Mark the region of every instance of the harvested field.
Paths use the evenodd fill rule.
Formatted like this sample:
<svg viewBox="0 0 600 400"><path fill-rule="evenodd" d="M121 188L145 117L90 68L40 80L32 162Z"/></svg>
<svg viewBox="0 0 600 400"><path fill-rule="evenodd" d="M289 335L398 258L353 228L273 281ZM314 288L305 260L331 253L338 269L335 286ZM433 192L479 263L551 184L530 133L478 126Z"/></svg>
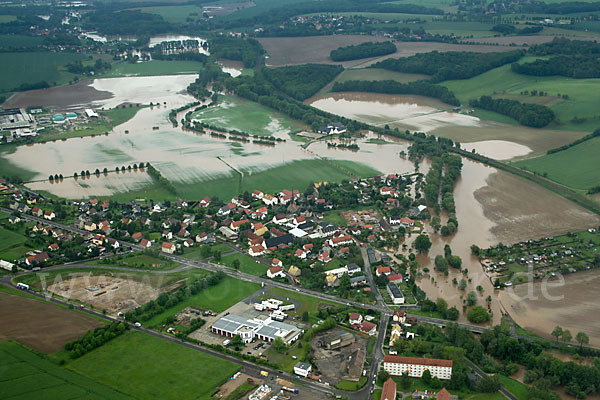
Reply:
<svg viewBox="0 0 600 400"><path fill-rule="evenodd" d="M103 275L97 276L85 275L49 285L48 290L60 296L67 298L76 299L86 304L90 304L99 309L104 309L110 314L115 314L120 311L124 313L157 298L162 291L167 291L172 288L158 289L145 282L138 282L129 280L122 278Z"/></svg>
<svg viewBox="0 0 600 400"><path fill-rule="evenodd" d="M6 101L3 105L4 108L26 107L33 105L37 105L54 109L81 109L90 106L93 101L109 99L114 96L110 92L97 90L90 85L91 81L87 80L83 80L75 84L63 86L59 86L46 89L33 90L17 93Z"/></svg>
<svg viewBox="0 0 600 400"><path fill-rule="evenodd" d="M296 65L310 63L317 63L342 65L347 68L359 66L363 67L386 58L393 58L406 57L435 50L442 52L453 51L494 52L510 51L521 48L513 46L463 45L429 42L418 43L414 42L396 42L397 52L386 56L340 62L335 62L330 59L330 52L342 46L355 45L367 42L389 41L388 39L370 36L354 35L336 35L332 36L259 38L259 40L271 58L267 60L267 65L275 67L287 65Z"/></svg>
<svg viewBox="0 0 600 400"><path fill-rule="evenodd" d="M103 325L103 323L81 313L64 309L52 304L30 298L0 292L0 332L0 340L12 339L44 353L52 353L63 349L66 343L80 337L87 331Z"/></svg>
<svg viewBox="0 0 600 400"><path fill-rule="evenodd" d="M486 180L487 186L478 189L474 194L475 198L482 204L484 215L496 224L490 229L499 242L508 243L554 235L572 231L578 231L592 227L597 227L600 223L600 217L551 191L504 171L499 171L490 175Z"/></svg>

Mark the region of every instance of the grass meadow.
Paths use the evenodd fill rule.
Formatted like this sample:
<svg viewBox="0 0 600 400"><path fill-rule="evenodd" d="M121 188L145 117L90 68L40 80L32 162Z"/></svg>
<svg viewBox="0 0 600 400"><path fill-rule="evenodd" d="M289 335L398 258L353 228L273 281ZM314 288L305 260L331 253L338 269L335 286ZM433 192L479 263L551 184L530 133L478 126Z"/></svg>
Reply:
<svg viewBox="0 0 600 400"><path fill-rule="evenodd" d="M203 309L209 309L215 312L220 313L253 293L260 288L260 285L235 279L226 276L219 284L210 287L191 297L158 315L146 322L145 325L150 326L154 326L160 323L170 316L174 315L184 308L191 306L197 307Z"/></svg>
<svg viewBox="0 0 600 400"><path fill-rule="evenodd" d="M240 262L240 266L239 271L245 273L257 276L262 276L266 274L268 267L256 261L249 256L241 253L236 253L225 256L221 258L221 264L223 264L230 268L233 268L233 263L236 259Z"/></svg>
<svg viewBox="0 0 600 400"><path fill-rule="evenodd" d="M9 342L0 342L0 363L1 367L0 380L0 398L5 399L71 399L75 400L82 399L130 399L133 398L94 380L59 366L54 363L15 343Z"/></svg>
<svg viewBox="0 0 600 400"><path fill-rule="evenodd" d="M238 365L174 343L139 332L130 332L105 344L68 364L68 368L119 390L137 398L184 399L210 399L217 387L242 368Z"/></svg>
<svg viewBox="0 0 600 400"><path fill-rule="evenodd" d="M511 71L510 65L505 65L469 79L448 81L441 84L451 89L463 104L467 104L469 100L485 95L496 95L496 97L504 97L526 102L543 104L551 108L555 112L558 122L555 128L574 130L594 130L600 121L600 112L597 107L600 97L600 79L575 79L557 76L540 77L517 74ZM539 96L521 95L521 92L534 90L547 92L548 96ZM573 117L588 118L588 122L578 123L572 122ZM488 112L484 117L495 120L494 113ZM568 95L568 99L558 98L559 95ZM506 118L504 117L497 122L506 122Z"/></svg>
<svg viewBox="0 0 600 400"><path fill-rule="evenodd" d="M594 138L590 140L560 152L535 158L518 161L515 165L533 172L547 175L547 177L559 183L574 189L585 190L597 185L600 181L600 162L598 156L600 153L600 138Z"/></svg>

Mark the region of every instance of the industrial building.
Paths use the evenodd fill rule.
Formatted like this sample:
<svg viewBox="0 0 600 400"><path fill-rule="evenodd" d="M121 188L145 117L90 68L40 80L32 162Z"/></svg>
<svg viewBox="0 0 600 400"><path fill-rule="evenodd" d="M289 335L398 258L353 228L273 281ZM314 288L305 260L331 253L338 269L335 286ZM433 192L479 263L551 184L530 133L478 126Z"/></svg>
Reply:
<svg viewBox="0 0 600 400"><path fill-rule="evenodd" d="M34 125L34 121L33 117L22 108L16 108L12 109L0 110L0 130L24 129L22 128L30 129Z"/></svg>
<svg viewBox="0 0 600 400"><path fill-rule="evenodd" d="M352 344L356 341L354 335L348 332L339 331L330 334L324 338L323 343L324 347L330 350L338 349Z"/></svg>
<svg viewBox="0 0 600 400"><path fill-rule="evenodd" d="M212 325L211 331L216 334L228 337L239 335L244 343L249 343L255 338L265 341L271 342L278 337L282 339L285 344L290 344L300 337L303 331L295 326L283 322L275 321L270 317L262 315L252 318L243 317L238 315L229 314L222 317Z"/></svg>

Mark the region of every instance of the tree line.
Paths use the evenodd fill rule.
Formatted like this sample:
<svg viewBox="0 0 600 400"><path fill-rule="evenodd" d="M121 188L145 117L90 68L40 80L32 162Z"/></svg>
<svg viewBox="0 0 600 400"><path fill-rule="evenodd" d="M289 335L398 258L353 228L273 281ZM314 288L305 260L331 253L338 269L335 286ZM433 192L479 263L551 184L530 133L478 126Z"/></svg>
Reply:
<svg viewBox="0 0 600 400"><path fill-rule="evenodd" d="M490 96L482 96L478 99L473 99L468 102L471 106L499 113L513 118L523 125L538 128L544 127L554 120L554 112L549 108L545 106L536 104L524 103L515 100L505 99L494 99Z"/></svg>
<svg viewBox="0 0 600 400"><path fill-rule="evenodd" d="M384 42L367 42L357 45L352 45L338 48L330 52L330 56L333 61L345 61L391 54L396 52L396 46L391 41L386 41Z"/></svg>
<svg viewBox="0 0 600 400"><path fill-rule="evenodd" d="M488 53L462 52L447 52L441 53L437 51L426 53L417 54L413 56L395 59L387 59L370 66L374 68L381 68L393 71L408 73L425 74L431 76L431 82L436 83L453 79L467 79L476 76L494 68L510 63L515 62L523 56L524 52L520 50L515 51Z"/></svg>
<svg viewBox="0 0 600 400"><path fill-rule="evenodd" d="M512 71L520 74L536 76L552 76L556 75L579 79L586 78L600 78L600 68L599 57L595 54L589 55L559 55L546 60L540 59L527 63L520 64L515 62L511 66Z"/></svg>
<svg viewBox="0 0 600 400"><path fill-rule="evenodd" d="M147 172L156 183L163 187L168 191L172 193L176 193L176 190L172 183L166 178L156 169L149 163L146 163Z"/></svg>
<svg viewBox="0 0 600 400"><path fill-rule="evenodd" d="M83 337L74 341L66 343L65 348L69 353L72 358L77 358L113 339L114 338L119 336L126 332L129 328L128 324L124 322L114 322L97 328L92 331L88 331Z"/></svg>
<svg viewBox="0 0 600 400"><path fill-rule="evenodd" d="M568 144L555 148L548 150L547 155L557 153L563 151L592 139L598 137L600 137L600 129L596 129L593 133L586 135L583 137Z"/></svg>
<svg viewBox="0 0 600 400"><path fill-rule="evenodd" d="M301 101L311 97L343 71L343 66L316 64L304 64L304 65L280 67L281 68L265 69L263 72L264 77L278 89L290 96Z"/></svg>
<svg viewBox="0 0 600 400"><path fill-rule="evenodd" d="M447 88L443 86L437 85L427 80L421 80L405 83L401 83L393 80L373 81L365 81L351 80L343 82L336 82L333 86L332 91L337 92L351 91L368 92L391 94L406 94L419 95L436 98L448 104L459 106L460 102L453 93Z"/></svg>

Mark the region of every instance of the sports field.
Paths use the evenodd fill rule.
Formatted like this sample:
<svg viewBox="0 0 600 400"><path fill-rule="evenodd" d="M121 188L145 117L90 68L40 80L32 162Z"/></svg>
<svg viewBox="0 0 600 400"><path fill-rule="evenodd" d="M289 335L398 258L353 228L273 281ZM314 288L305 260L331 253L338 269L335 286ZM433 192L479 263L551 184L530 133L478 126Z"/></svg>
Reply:
<svg viewBox="0 0 600 400"><path fill-rule="evenodd" d="M83 60L85 56L80 54L64 53L38 52L25 52L21 53L3 53L0 65L0 92L10 91L15 88L26 83L30 84L45 81L51 85L67 83L74 75L67 72L63 66L75 60Z"/></svg>
<svg viewBox="0 0 600 400"><path fill-rule="evenodd" d="M130 332L109 342L80 358L68 364L68 368L140 399L209 399L217 387L240 369L238 365L174 343L139 332Z"/></svg>
<svg viewBox="0 0 600 400"><path fill-rule="evenodd" d="M547 174L547 177L566 186L576 189L585 190L600 184L600 138L594 138L587 141L560 152L536 158L521 161L514 163L519 167L541 174Z"/></svg>
<svg viewBox="0 0 600 400"><path fill-rule="evenodd" d="M8 400L25 399L92 399L130 399L131 397L110 388L100 383L74 372L58 366L54 363L37 355L16 343L6 342L0 342L0 398Z"/></svg>
<svg viewBox="0 0 600 400"><path fill-rule="evenodd" d="M505 65L469 79L442 82L442 84L452 90L463 104L468 104L469 100L485 95L496 95L496 97L506 97L524 102L532 102L545 104L555 112L559 128L573 130L594 130L600 121L600 111L597 106L600 101L600 79L575 79L557 76L545 77L540 77L517 74L511 71L510 65ZM520 95L526 91L530 94L533 90L547 92L547 96ZM588 122L576 123L571 121L574 117L587 118ZM559 96L568 95L568 100Z"/></svg>
<svg viewBox="0 0 600 400"><path fill-rule="evenodd" d="M255 135L266 136L274 136L278 134L295 132L301 130L299 123L288 117L269 108L254 102L230 96L221 96L219 99L219 105L195 112L193 118L200 120L203 122L222 129L232 130L233 129Z"/></svg>

